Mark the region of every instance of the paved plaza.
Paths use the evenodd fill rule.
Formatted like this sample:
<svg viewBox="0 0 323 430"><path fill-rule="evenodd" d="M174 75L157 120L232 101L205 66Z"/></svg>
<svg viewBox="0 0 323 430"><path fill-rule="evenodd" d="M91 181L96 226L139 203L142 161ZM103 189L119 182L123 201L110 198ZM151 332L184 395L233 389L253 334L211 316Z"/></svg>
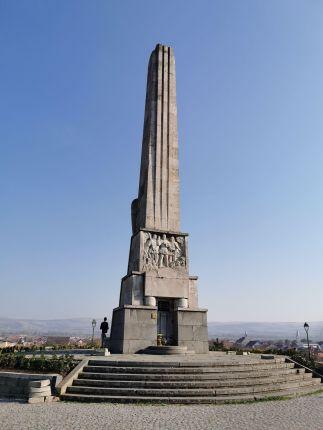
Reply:
<svg viewBox="0 0 323 430"><path fill-rule="evenodd" d="M0 428L7 430L73 430L120 429L124 430L159 429L166 429L173 430L180 429L191 430L208 429L235 430L239 429L258 430L323 430L323 395L316 395L291 400L262 402L258 403L214 406L213 405L169 406L132 405L116 404L86 404L63 402L31 405L15 402L0 401Z"/></svg>

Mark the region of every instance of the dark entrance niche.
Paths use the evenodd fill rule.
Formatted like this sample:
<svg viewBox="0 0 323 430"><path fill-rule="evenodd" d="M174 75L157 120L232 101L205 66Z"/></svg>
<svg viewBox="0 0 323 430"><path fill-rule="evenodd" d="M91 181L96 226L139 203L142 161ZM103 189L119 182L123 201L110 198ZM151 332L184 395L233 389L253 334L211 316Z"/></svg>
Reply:
<svg viewBox="0 0 323 430"><path fill-rule="evenodd" d="M157 334L162 334L165 340L167 345L175 345L175 335L174 330L175 314L174 309L175 305L174 300L170 299L157 299L157 305L158 309L157 320Z"/></svg>

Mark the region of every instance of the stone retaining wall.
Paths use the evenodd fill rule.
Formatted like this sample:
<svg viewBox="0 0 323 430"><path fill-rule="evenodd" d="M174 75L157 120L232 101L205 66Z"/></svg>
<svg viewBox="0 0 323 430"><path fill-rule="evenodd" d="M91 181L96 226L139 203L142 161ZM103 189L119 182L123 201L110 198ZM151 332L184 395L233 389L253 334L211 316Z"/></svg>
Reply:
<svg viewBox="0 0 323 430"><path fill-rule="evenodd" d="M27 399L29 391L29 382L31 381L49 379L51 383L52 394L55 394L55 388L58 383L62 380L62 376L58 374L35 374L29 373L7 372L0 372L0 397L22 399Z"/></svg>

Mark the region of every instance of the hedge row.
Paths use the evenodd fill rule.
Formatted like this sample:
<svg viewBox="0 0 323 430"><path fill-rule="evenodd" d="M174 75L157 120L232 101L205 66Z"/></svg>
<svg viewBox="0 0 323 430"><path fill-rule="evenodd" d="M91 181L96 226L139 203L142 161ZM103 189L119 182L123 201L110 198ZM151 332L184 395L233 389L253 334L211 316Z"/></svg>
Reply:
<svg viewBox="0 0 323 430"><path fill-rule="evenodd" d="M24 346L23 344L19 344L14 346L6 347L1 349L0 352L6 353L19 352L26 352L26 353L30 352L32 353L36 351L44 351L45 349L50 350L60 350L81 349L85 349L100 348L100 342L96 340L94 342L90 342L83 345L71 344L62 344L64 345L52 344L40 345Z"/></svg>
<svg viewBox="0 0 323 430"><path fill-rule="evenodd" d="M64 376L70 372L79 362L72 357L68 355L57 357L53 357L49 358L44 356L38 357L27 357L23 355L19 355L12 353L2 353L0 356L0 369L15 369L32 371L58 373Z"/></svg>
<svg viewBox="0 0 323 430"><path fill-rule="evenodd" d="M311 369L314 370L316 369L316 364L312 355L309 359L308 353L306 350L298 351L300 350L290 349L283 350L281 349L272 349L262 350L254 349L249 351L253 353L263 354L267 354L284 355L289 357L298 363ZM224 348L223 343L215 341L211 341L209 344L209 351L228 351L228 349ZM239 352L246 351L242 349L232 346L231 350Z"/></svg>

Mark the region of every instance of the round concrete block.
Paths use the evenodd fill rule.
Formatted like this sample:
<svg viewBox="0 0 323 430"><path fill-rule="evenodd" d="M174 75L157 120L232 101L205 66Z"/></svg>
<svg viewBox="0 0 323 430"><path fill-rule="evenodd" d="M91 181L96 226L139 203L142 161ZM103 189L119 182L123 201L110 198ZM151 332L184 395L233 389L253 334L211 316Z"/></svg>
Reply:
<svg viewBox="0 0 323 430"><path fill-rule="evenodd" d="M47 394L45 393L29 393L28 397L30 398L28 399L35 398L40 398L44 399L45 397L46 396L50 396L51 394L52 393Z"/></svg>
<svg viewBox="0 0 323 430"><path fill-rule="evenodd" d="M145 305L148 306L156 306L156 298L152 296L145 296Z"/></svg>
<svg viewBox="0 0 323 430"><path fill-rule="evenodd" d="M177 299L177 306L183 308L187 308L188 306L188 299L184 298L181 298Z"/></svg>
<svg viewBox="0 0 323 430"><path fill-rule="evenodd" d="M44 387L46 387L50 385L50 380L48 379L43 379L45 380L31 381L29 383L29 387L39 388Z"/></svg>
<svg viewBox="0 0 323 430"><path fill-rule="evenodd" d="M29 399L28 397L28 402L29 404L44 403L44 397L30 397Z"/></svg>
<svg viewBox="0 0 323 430"><path fill-rule="evenodd" d="M45 387L31 387L29 388L29 392L30 394L37 393L41 393L43 395L50 395L51 393L51 387L49 386Z"/></svg>
<svg viewBox="0 0 323 430"><path fill-rule="evenodd" d="M29 392L46 392L51 391L51 387L49 386L45 386L43 387L29 387Z"/></svg>

